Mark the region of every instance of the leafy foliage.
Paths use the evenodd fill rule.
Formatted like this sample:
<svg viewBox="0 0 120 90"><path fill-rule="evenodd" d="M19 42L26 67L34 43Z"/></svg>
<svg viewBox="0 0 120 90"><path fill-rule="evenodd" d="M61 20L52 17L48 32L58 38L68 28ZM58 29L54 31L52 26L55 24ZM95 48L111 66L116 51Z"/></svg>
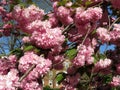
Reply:
<svg viewBox="0 0 120 90"><path fill-rule="evenodd" d="M62 73L58 73L56 77L56 80L59 85L64 79L65 79L66 75L65 73L61 72Z"/></svg>
<svg viewBox="0 0 120 90"><path fill-rule="evenodd" d="M23 50L19 49L21 48L17 48L13 50L9 53L15 55L19 58L19 57L23 56Z"/></svg>
<svg viewBox="0 0 120 90"><path fill-rule="evenodd" d="M77 49L71 48L73 49L68 49L65 54L66 54L67 58L71 59L70 60L74 59L74 58L77 54Z"/></svg>

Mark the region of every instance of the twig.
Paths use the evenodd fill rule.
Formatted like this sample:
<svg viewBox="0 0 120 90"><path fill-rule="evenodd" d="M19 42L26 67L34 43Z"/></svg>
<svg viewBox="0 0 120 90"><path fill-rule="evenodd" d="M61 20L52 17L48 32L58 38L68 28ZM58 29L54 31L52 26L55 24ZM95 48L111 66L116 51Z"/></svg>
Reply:
<svg viewBox="0 0 120 90"><path fill-rule="evenodd" d="M28 77L28 75L36 66L34 63L27 71L18 81L19 82L21 82L27 75ZM18 87L16 87L15 90L18 90Z"/></svg>
<svg viewBox="0 0 120 90"><path fill-rule="evenodd" d="M79 49L80 51L81 47L84 43L91 29L92 28L89 28L81 44L80 45Z"/></svg>
<svg viewBox="0 0 120 90"><path fill-rule="evenodd" d="M74 26L76 25L72 23L73 24L68 25L63 31L62 34L66 34L64 33L69 31L69 29L70 29Z"/></svg>
<svg viewBox="0 0 120 90"><path fill-rule="evenodd" d="M109 19L109 23L108 27L109 25L108 31L110 31L110 30L115 23L120 19L120 17L118 17L110 26L110 17L108 17ZM105 49L104 53L106 56L106 52L108 47L108 42L105 44L107 45Z"/></svg>
<svg viewBox="0 0 120 90"><path fill-rule="evenodd" d="M109 31L112 27L120 18L119 16L111 25L108 30Z"/></svg>
<svg viewBox="0 0 120 90"><path fill-rule="evenodd" d="M20 82L32 71L36 66L34 63L27 71L18 81Z"/></svg>

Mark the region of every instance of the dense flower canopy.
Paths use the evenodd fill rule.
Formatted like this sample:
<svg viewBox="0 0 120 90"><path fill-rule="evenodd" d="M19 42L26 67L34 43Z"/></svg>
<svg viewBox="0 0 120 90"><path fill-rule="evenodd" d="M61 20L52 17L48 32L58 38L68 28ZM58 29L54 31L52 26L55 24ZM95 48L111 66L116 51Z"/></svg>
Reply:
<svg viewBox="0 0 120 90"><path fill-rule="evenodd" d="M58 90L120 90L120 50L120 9L120 4L119 0L56 0L46 1L53 9L47 13L42 9L37 6L32 0L15 0L0 0L0 22L3 24L0 24L0 37L10 37L13 39L10 43L9 48L10 46L10 51L8 55L4 55L4 54L0 56L0 90L54 90L52 89ZM100 52L100 48L104 43L108 46L113 45L115 46L114 50L108 50L106 46L105 52ZM51 75L49 74L53 71L52 80L52 86L46 85L46 77ZM55 83L59 84L57 88L55 87ZM20 45L16 46L16 40Z"/></svg>

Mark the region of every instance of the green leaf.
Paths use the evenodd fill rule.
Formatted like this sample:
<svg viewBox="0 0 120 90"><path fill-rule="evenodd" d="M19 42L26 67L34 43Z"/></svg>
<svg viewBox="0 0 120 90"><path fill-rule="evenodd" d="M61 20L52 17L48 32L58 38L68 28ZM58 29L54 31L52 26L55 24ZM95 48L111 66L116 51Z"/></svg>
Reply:
<svg viewBox="0 0 120 90"><path fill-rule="evenodd" d="M96 54L91 56L95 57L94 58L94 64L98 62L96 61L99 61L98 55Z"/></svg>
<svg viewBox="0 0 120 90"><path fill-rule="evenodd" d="M29 46L24 47L24 51L29 51L34 49L34 46L31 45Z"/></svg>
<svg viewBox="0 0 120 90"><path fill-rule="evenodd" d="M87 6L91 4L93 2L89 1L86 1L85 5Z"/></svg>
<svg viewBox="0 0 120 90"><path fill-rule="evenodd" d="M10 4L10 12L13 10L14 6L13 4Z"/></svg>
<svg viewBox="0 0 120 90"><path fill-rule="evenodd" d="M26 3L29 4L33 4L33 1L31 0L27 0Z"/></svg>
<svg viewBox="0 0 120 90"><path fill-rule="evenodd" d="M102 59L103 59L107 58L105 54L99 54L99 58Z"/></svg>
<svg viewBox="0 0 120 90"><path fill-rule="evenodd" d="M70 7L75 8L80 7L80 5L76 3L74 4Z"/></svg>
<svg viewBox="0 0 120 90"><path fill-rule="evenodd" d="M40 52L40 49L36 48L35 46L29 45L25 45L24 48L25 53L27 51L35 51L36 53Z"/></svg>
<svg viewBox="0 0 120 90"><path fill-rule="evenodd" d="M91 56L95 57L94 58L94 64L97 63L100 59L104 59L103 60L107 58L105 54L96 54Z"/></svg>
<svg viewBox="0 0 120 90"><path fill-rule="evenodd" d="M69 1L67 0L62 0L58 2L58 6L63 6Z"/></svg>
<svg viewBox="0 0 120 90"><path fill-rule="evenodd" d="M21 3L21 0L14 0L14 3L17 4Z"/></svg>
<svg viewBox="0 0 120 90"><path fill-rule="evenodd" d="M91 34L92 34L92 35L96 33L96 30L93 30Z"/></svg>
<svg viewBox="0 0 120 90"><path fill-rule="evenodd" d="M20 8L25 8L26 6L26 4L24 3L20 3L18 4L22 7Z"/></svg>
<svg viewBox="0 0 120 90"><path fill-rule="evenodd" d="M66 55L71 61L77 54L77 49L71 49L67 50L65 54L66 54Z"/></svg>
<svg viewBox="0 0 120 90"><path fill-rule="evenodd" d="M15 55L18 57L24 56L23 55L23 51L19 48L17 48L13 50L9 53Z"/></svg>
<svg viewBox="0 0 120 90"><path fill-rule="evenodd" d="M36 53L40 52L40 49L35 48L34 50Z"/></svg>
<svg viewBox="0 0 120 90"><path fill-rule="evenodd" d="M105 75L103 78L104 83L108 83L112 81L112 75Z"/></svg>
<svg viewBox="0 0 120 90"><path fill-rule="evenodd" d="M82 0L76 0L76 3L81 4L82 4Z"/></svg>
<svg viewBox="0 0 120 90"><path fill-rule="evenodd" d="M65 79L66 75L65 73L58 73L56 77L56 80L59 85L64 79Z"/></svg>
<svg viewBox="0 0 120 90"><path fill-rule="evenodd" d="M116 87L112 87L112 89L110 90L117 90L117 88Z"/></svg>

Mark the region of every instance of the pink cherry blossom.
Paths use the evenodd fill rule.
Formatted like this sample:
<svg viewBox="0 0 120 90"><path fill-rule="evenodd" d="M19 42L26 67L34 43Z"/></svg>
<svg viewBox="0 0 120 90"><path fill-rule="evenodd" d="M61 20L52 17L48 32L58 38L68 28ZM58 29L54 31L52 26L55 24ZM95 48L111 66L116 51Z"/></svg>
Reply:
<svg viewBox="0 0 120 90"><path fill-rule="evenodd" d="M97 32L98 36L98 37L102 42L106 42L110 41L111 38L108 30L104 28L99 27L96 32Z"/></svg>
<svg viewBox="0 0 120 90"><path fill-rule="evenodd" d="M62 44L64 41L65 37L63 36L61 31L60 28L55 28L51 29L47 29L43 32L35 32L37 31L33 32L33 33L30 39L31 39L31 42L37 46L42 48L47 49L53 48L57 46L62 45Z"/></svg>
<svg viewBox="0 0 120 90"><path fill-rule="evenodd" d="M23 37L22 39L23 43L29 43L30 42L30 38L28 37Z"/></svg>
<svg viewBox="0 0 120 90"><path fill-rule="evenodd" d="M64 25L68 25L72 23L73 21L73 20L71 16L71 11L67 8L63 6L61 6L59 7L54 9L55 14Z"/></svg>
<svg viewBox="0 0 120 90"><path fill-rule="evenodd" d="M76 57L75 57L73 61L73 65L77 67L80 67L85 65L85 63L89 65L90 64L92 64L94 59L93 59L92 55L94 51L93 50L90 45L89 47L88 45L88 47L84 45L81 45L83 46L79 45L82 46L80 48L78 51L78 53Z"/></svg>
<svg viewBox="0 0 120 90"><path fill-rule="evenodd" d="M21 8L19 5L15 6L14 9L13 14L15 19L20 23L25 23L23 24L31 22L35 20L39 20L37 19L41 20L43 17L44 13L45 12L34 5L30 5L28 8L22 9ZM23 22L23 20L24 20L24 21Z"/></svg>
<svg viewBox="0 0 120 90"><path fill-rule="evenodd" d="M18 73L19 72L15 69L11 69L8 73L7 75L1 75L0 73L0 90L16 90L15 86L15 82L16 84L19 78L17 75Z"/></svg>
<svg viewBox="0 0 120 90"><path fill-rule="evenodd" d="M48 14L49 17L49 21L52 27L53 27L57 26L59 21L58 20L54 13L52 13Z"/></svg>
<svg viewBox="0 0 120 90"><path fill-rule="evenodd" d="M111 86L117 87L118 86L120 86L120 77L118 76L114 76L111 83L110 82Z"/></svg>
<svg viewBox="0 0 120 90"><path fill-rule="evenodd" d="M85 23L91 22L95 22L100 19L102 18L102 9L98 7L94 7L96 8L88 8L87 10L83 11L82 9L78 10L77 11L76 16L75 14L75 18L77 26L80 25L87 24ZM79 11L79 12L78 13L78 11Z"/></svg>
<svg viewBox="0 0 120 90"><path fill-rule="evenodd" d="M103 8L97 7L93 8L88 8L87 11L87 15L90 15L90 19L92 22L96 22L98 20L102 18L102 12L103 14L102 9Z"/></svg>
<svg viewBox="0 0 120 90"><path fill-rule="evenodd" d="M111 65L112 61L111 60L106 58L106 59L103 60L101 59L95 64L94 71L97 71L106 69Z"/></svg>
<svg viewBox="0 0 120 90"><path fill-rule="evenodd" d="M26 79L22 81L21 84L20 88L23 90L43 90L42 85L43 84L40 84L36 81L29 81L29 83Z"/></svg>
<svg viewBox="0 0 120 90"><path fill-rule="evenodd" d="M111 40L115 40L114 41L120 38L120 24L114 24L114 27L112 31L110 32Z"/></svg>
<svg viewBox="0 0 120 90"><path fill-rule="evenodd" d="M31 34L35 31L37 31L43 33L44 33L46 29L50 29L51 27L51 23L48 21L47 20L43 21L39 20L36 20L32 22L28 24L27 24L23 27L22 27L25 33L26 32L30 34Z"/></svg>
<svg viewBox="0 0 120 90"><path fill-rule="evenodd" d="M113 30L111 32L110 30L110 35L111 39L110 42L117 45L118 46L120 46L119 42L120 36L120 24L114 24Z"/></svg>
<svg viewBox="0 0 120 90"><path fill-rule="evenodd" d="M75 24L78 29L78 31L81 35L85 35L89 29L90 29L89 33L93 31L96 27L97 23L98 20L102 18L102 9L98 7L94 7L96 8L89 8L86 10L81 9L83 8L78 8L76 11L75 20ZM90 24L93 23L92 25Z"/></svg>
<svg viewBox="0 0 120 90"><path fill-rule="evenodd" d="M37 66L32 70L34 71L31 71L29 75L27 77L28 80L36 80L36 79L40 77L38 76L41 76L47 73L50 69L52 63L51 62L49 59L46 59L33 53L34 52L26 52L23 57L20 58L19 63L19 67L18 67L20 71L21 72L25 73L31 66L31 65L35 64Z"/></svg>
<svg viewBox="0 0 120 90"><path fill-rule="evenodd" d="M0 7L0 15L1 15L5 12L7 11L1 6Z"/></svg>
<svg viewBox="0 0 120 90"><path fill-rule="evenodd" d="M17 21L20 26L21 29L25 32L29 33L31 31L27 30L26 29L26 25L27 25L35 20L41 20L43 18L44 12L42 9L40 9L34 5L31 5L27 8L22 9L19 5L18 5L14 7L13 16L16 21Z"/></svg>
<svg viewBox="0 0 120 90"><path fill-rule="evenodd" d="M6 58L0 59L0 68L1 66L0 70L0 74L4 75L8 73L9 70L15 68L16 63L17 59L16 56L12 55Z"/></svg>

